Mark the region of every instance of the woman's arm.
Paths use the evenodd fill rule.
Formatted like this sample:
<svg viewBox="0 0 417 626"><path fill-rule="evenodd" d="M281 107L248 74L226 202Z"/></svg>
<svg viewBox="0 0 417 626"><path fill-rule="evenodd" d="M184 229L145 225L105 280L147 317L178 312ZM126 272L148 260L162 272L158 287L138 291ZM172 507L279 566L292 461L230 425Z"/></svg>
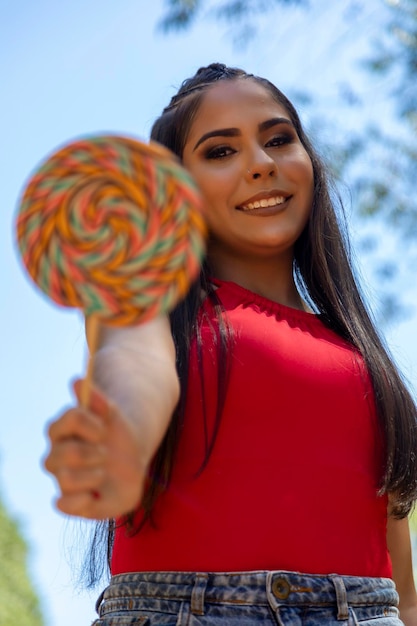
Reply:
<svg viewBox="0 0 417 626"><path fill-rule="evenodd" d="M397 588L400 598L399 611L400 609L400 617L406 626L417 626L417 597L413 575L412 558L412 554L408 519L397 520L389 516L387 526L387 538L388 548L391 556L393 571L393 578Z"/></svg>
<svg viewBox="0 0 417 626"><path fill-rule="evenodd" d="M152 321L135 327L102 329L99 347L94 356L94 382L88 408L72 407L49 426L50 450L45 460L45 468L56 477L61 492L56 506L66 514L98 519L116 517L134 510L141 498L149 465L166 431L179 397L179 384L175 364L175 353L168 317L160 317ZM81 382L75 385L76 396L80 398Z"/></svg>

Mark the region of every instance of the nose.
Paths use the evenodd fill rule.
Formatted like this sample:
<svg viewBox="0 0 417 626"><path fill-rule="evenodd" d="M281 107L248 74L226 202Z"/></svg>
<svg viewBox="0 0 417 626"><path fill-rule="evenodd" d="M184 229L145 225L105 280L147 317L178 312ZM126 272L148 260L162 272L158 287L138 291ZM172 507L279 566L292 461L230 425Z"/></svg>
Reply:
<svg viewBox="0 0 417 626"><path fill-rule="evenodd" d="M254 154L247 170L247 177L252 180L261 179L259 178L275 177L277 174L277 165L273 158L263 149L258 147L258 148Z"/></svg>

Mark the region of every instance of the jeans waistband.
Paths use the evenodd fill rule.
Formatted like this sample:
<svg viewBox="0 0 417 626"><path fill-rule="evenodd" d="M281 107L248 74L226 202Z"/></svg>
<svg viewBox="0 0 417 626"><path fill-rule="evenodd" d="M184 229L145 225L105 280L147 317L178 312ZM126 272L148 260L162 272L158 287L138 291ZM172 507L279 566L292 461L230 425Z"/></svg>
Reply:
<svg viewBox="0 0 417 626"><path fill-rule="evenodd" d="M106 612L105 604L117 600L128 600L136 597L161 598L168 600L187 600L191 602L191 611L195 614L204 614L204 603L235 603L253 605L290 606L315 605L323 607L328 606L336 606L338 619L347 619L349 606L374 604L398 606L398 596L392 579L332 575L314 575L282 571L253 571L225 573L150 572L130 573L113 576L109 585L97 601L101 616Z"/></svg>

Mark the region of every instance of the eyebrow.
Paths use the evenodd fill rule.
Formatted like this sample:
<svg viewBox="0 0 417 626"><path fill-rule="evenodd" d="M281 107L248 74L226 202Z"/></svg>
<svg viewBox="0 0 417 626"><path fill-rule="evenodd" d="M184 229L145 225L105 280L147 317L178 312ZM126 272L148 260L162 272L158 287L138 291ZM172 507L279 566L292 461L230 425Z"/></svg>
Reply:
<svg viewBox="0 0 417 626"><path fill-rule="evenodd" d="M212 137L235 137L240 135L241 131L237 128L227 128L223 129L217 129L206 133L200 137L193 149L194 152L201 143ZM281 117L277 117L266 120L258 125L259 132L265 131L277 125L282 124L286 124L294 127L293 123L289 118Z"/></svg>

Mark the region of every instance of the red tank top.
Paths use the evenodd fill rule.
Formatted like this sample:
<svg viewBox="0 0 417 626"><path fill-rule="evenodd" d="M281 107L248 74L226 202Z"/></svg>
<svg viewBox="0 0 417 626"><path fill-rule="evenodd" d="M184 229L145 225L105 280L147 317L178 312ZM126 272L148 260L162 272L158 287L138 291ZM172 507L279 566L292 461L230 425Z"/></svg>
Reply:
<svg viewBox="0 0 417 626"><path fill-rule="evenodd" d="M348 344L323 324L319 317L272 302L233 283L216 281L217 291L235 335L226 399L217 438L207 466L199 473L207 440L212 432L217 398L217 350L212 321L216 318L208 302L203 306L208 315L202 327L205 398L208 434L204 427L202 391L195 343L192 348L186 414L170 486L157 500L154 511L154 526L147 522L140 532L131 537L122 526L116 532L112 562L112 574L134 571L219 571L288 570L309 573L391 577L391 565L386 543L386 498L377 495L383 456L383 444L377 422L371 385L362 360Z"/></svg>

